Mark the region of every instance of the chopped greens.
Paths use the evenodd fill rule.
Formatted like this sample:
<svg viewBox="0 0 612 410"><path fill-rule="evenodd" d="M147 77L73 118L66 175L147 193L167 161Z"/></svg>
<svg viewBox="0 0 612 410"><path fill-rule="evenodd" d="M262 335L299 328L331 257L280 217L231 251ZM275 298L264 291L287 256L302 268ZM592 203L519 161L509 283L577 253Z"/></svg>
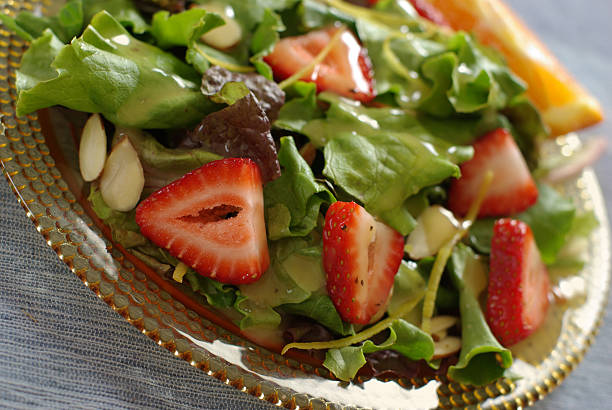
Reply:
<svg viewBox="0 0 612 410"><path fill-rule="evenodd" d="M417 327L401 319L396 319L389 328L389 335L387 339L379 345L374 344L371 340L367 340L360 346L347 346L339 348L330 348L326 353L326 357L323 365L335 374L339 379L347 381L353 379L359 369L366 363L365 354L372 353L382 350L396 350L409 359L417 361L422 359L429 360L433 356L434 350L434 346L433 341L430 335L424 332Z"/></svg>
<svg viewBox="0 0 612 410"><path fill-rule="evenodd" d="M512 365L512 356L509 350L501 346L492 333L488 326L478 301L478 294L466 279L468 274L466 270L467 258L473 257L473 253L468 247L458 246L451 256L450 271L452 280L460 293L460 309L462 321L462 347L458 363L449 369L449 376L455 381L468 384L483 385L491 382L503 376L505 371Z"/></svg>
<svg viewBox="0 0 612 410"><path fill-rule="evenodd" d="M264 187L264 197L266 209L266 222L269 240L275 240L291 236L306 236L316 227L320 211L321 205L335 203L335 198L325 186L316 180L311 169L300 155L291 137L283 137L280 142L279 161L282 168L281 176L276 180L269 183Z"/></svg>
<svg viewBox="0 0 612 410"><path fill-rule="evenodd" d="M54 71L52 79L47 72L47 78L26 89L20 89L17 110L18 115L24 115L39 109L59 104L82 111L102 114L109 120L119 125L138 128L169 128L193 125L214 106L199 90L199 81L195 71L177 58L135 38L108 13L103 11L94 16L82 35L61 49L51 64ZM103 71L98 67L107 67Z"/></svg>
<svg viewBox="0 0 612 410"><path fill-rule="evenodd" d="M208 1L195 1L182 12L141 13L131 0L69 0L52 18L25 11L13 17L0 15L3 24L31 43L17 72L18 116L56 105L104 116L117 138L127 135L143 167L145 183L142 199L205 164L226 157L248 157L259 166L263 185L263 209L270 265L257 282L233 286L216 280L216 267L208 278L149 242L135 222L135 211L117 212L103 201L96 181L91 184L89 199L93 211L111 228L113 239L161 274L181 282L205 297L209 305L227 313L246 332L256 328L288 330L290 323L304 321L319 329L336 339L294 339L282 349L326 349L324 364L339 380L351 381L370 358L387 351L436 369L440 364L431 330L432 318L439 312L460 314L461 346L456 363L448 368L448 376L458 383L483 385L508 375L513 355L494 338L479 302L488 280L485 262L491 252L494 218L475 218L492 177L488 171L480 191L454 236L432 257L414 261L404 255L394 279L394 287L376 320L362 327L344 322L342 312L327 290L323 221L328 207L337 201L356 202L373 216L405 237L415 228L419 214L432 204L445 205L450 181L461 176L461 164L474 157L473 143L481 136L500 127L509 129L531 170L538 166L540 141L548 133L537 110L525 96L526 84L510 71L498 53L479 44L470 34L441 29L420 17L408 1L385 0L368 9L340 0L217 0L207 9ZM584 262L569 239L585 237L598 223L593 213L576 214L575 205L551 187L539 182L537 203L518 215L508 215L530 225L543 261L552 269L579 270ZM335 94L317 80L343 64L338 48L343 32L351 31L362 45L360 67L370 77L374 100L363 103ZM268 58L285 38L332 26L343 27L311 54L307 43L292 51L304 60L289 73L279 73ZM227 47L205 41L213 31L229 23L242 29L235 43ZM237 216L229 212L204 226Z"/></svg>
<svg viewBox="0 0 612 410"><path fill-rule="evenodd" d="M551 187L544 184L538 184L538 190L539 194L537 203L526 211L515 216L529 225L532 230L543 260L546 264L553 264L557 255L567 238L570 231L574 225L575 207L571 201L564 198ZM487 218L476 221L469 234L469 243L478 251L486 254L490 253L490 246L495 219ZM589 233L593 224L587 224L585 228Z"/></svg>

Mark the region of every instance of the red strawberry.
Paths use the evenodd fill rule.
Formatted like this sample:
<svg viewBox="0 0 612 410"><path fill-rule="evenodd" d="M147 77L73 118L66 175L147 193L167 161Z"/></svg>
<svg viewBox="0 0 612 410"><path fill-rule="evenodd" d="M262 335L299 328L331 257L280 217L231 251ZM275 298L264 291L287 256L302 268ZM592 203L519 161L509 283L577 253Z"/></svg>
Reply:
<svg viewBox="0 0 612 410"><path fill-rule="evenodd" d="M537 202L538 190L519 149L510 133L504 129L498 129L487 134L474 143L474 157L461 165L461 178L452 181L449 193L448 206L456 214L465 215L476 197L485 174L489 170L493 171L494 178L490 188L481 206L478 216L505 216L521 212Z"/></svg>
<svg viewBox="0 0 612 410"><path fill-rule="evenodd" d="M450 24L446 20L442 13L433 5L426 0L409 0L410 2L421 17L427 19L440 26L450 27Z"/></svg>
<svg viewBox="0 0 612 410"><path fill-rule="evenodd" d="M260 171L255 162L245 158L230 158L211 162L189 173L151 195L140 204L136 211L136 222L140 226L142 234L203 275L224 283L241 284L257 281L270 264L265 230L263 204L263 192Z"/></svg>
<svg viewBox="0 0 612 410"><path fill-rule="evenodd" d="M433 5L426 0L409 0L409 1L420 16L440 26L450 27L449 23L446 20L441 12ZM367 0L371 7L377 4L380 0Z"/></svg>
<svg viewBox="0 0 612 410"><path fill-rule="evenodd" d="M327 211L323 233L323 265L327 275L327 290L341 317L347 322L359 324L367 324L380 313L384 311L389 298L396 274L403 256L404 241L402 235L384 224L375 220L364 208L353 202L334 202Z"/></svg>
<svg viewBox="0 0 612 410"><path fill-rule="evenodd" d="M542 261L531 230L528 225L521 221L509 219L501 219L495 222L490 258L490 266L486 315L490 328L502 345L510 346L527 337L541 325L544 321L549 303L548 297L550 286L548 274L545 266Z"/></svg>
<svg viewBox="0 0 612 410"><path fill-rule="evenodd" d="M263 59L272 67L276 79L286 79L302 68L310 64L329 42L338 30L344 30L339 40L322 62L316 65L314 69L300 79L316 83L318 91L328 90L347 97L366 102L374 98L372 78L371 62L365 50L353 34L344 28L331 27L324 29L312 31L304 35L293 37L287 37L279 41L272 52Z"/></svg>

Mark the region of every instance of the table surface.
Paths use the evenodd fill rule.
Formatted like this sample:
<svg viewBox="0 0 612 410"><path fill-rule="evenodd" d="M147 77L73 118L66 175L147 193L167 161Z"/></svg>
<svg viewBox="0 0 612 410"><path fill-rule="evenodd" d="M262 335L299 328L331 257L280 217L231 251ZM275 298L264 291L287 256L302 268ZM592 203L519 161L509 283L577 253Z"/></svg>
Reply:
<svg viewBox="0 0 612 410"><path fill-rule="evenodd" d="M2 178L0 188L0 408L73 408L132 408L136 407L159 408L197 407L210 408L265 408L269 405L219 382L172 355L139 332L92 293L57 257L34 228ZM612 3L607 0L594 0L579 2L567 0L506 0L579 80L599 98L608 114L612 113L612 49L609 42L612 37ZM612 354L612 320L606 320L599 336L584 360L565 382L543 401L536 403L535 409L574 409L588 404L588 408L608 408L612 398ZM612 209L612 155L609 150L595 167L606 199L608 215ZM582 132L584 136L603 135L612 140L612 120Z"/></svg>

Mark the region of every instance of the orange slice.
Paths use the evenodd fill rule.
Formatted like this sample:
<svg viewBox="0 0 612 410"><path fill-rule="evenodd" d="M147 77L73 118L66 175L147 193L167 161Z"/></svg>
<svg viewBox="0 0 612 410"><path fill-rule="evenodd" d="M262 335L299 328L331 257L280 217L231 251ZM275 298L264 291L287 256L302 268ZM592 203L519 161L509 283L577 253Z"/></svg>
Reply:
<svg viewBox="0 0 612 410"><path fill-rule="evenodd" d="M550 128L553 136L564 134L597 123L603 119L603 112L597 100L583 88L578 83L552 54L511 10L500 0L427 0L439 10L454 29L472 32L483 43L498 49L505 57L511 69L529 85L527 93L531 100L541 111L545 122Z"/></svg>

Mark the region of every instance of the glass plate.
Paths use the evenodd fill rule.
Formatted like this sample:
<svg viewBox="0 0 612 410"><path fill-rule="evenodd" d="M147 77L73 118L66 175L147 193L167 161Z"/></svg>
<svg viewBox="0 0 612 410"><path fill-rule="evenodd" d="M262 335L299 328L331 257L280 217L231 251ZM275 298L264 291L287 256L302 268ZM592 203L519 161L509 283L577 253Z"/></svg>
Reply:
<svg viewBox="0 0 612 410"><path fill-rule="evenodd" d="M315 409L355 407L416 408L448 408L478 405L484 408L516 408L532 404L554 389L579 363L598 331L606 303L609 284L610 245L607 216L597 179L591 170L558 188L574 199L579 209L594 211L601 224L588 239L588 263L578 275L553 278L561 291L582 295L552 309L544 327L514 349L516 360L512 368L521 378L515 381L504 380L482 387L467 386L449 381L445 377L400 379L392 381L360 378L351 384L338 381L315 361L298 353L285 357L243 338L238 328L207 309L204 298L147 267L119 245L112 242L109 231L91 210L86 200L87 190L79 176L73 136L78 132L60 110L52 109L19 118L15 113L15 72L27 44L0 25L0 165L5 176L27 215L57 254L90 289L134 326L159 344L208 374L238 389L275 404L290 408L311 408ZM12 15L21 9L33 10L55 5L50 1L37 2L11 0L1 2L2 13ZM578 137L571 135L550 143L546 150L567 152L581 146Z"/></svg>

